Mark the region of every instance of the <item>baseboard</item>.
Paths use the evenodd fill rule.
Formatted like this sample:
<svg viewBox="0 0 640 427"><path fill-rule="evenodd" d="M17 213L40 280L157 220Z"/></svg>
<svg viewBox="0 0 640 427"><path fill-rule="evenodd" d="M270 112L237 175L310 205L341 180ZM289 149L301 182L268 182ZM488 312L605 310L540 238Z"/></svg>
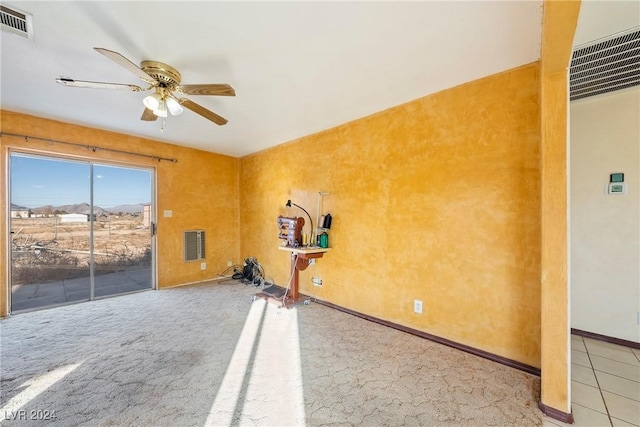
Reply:
<svg viewBox="0 0 640 427"><path fill-rule="evenodd" d="M181 283L173 285L160 287L157 287L158 290L162 290L175 288L193 285L196 285L211 282L215 282L228 279L232 279L230 277L220 276L222 277L218 277L210 278L198 281L189 282Z"/></svg>
<svg viewBox="0 0 640 427"><path fill-rule="evenodd" d="M636 349L640 349L640 343L636 342L608 336L582 330L571 328L571 333L575 335L593 339L619 345Z"/></svg>
<svg viewBox="0 0 640 427"><path fill-rule="evenodd" d="M441 344L499 363L539 377L541 373L540 369L526 364L475 348L444 338L411 328L364 314L331 303L313 298L314 302L364 319L370 321L420 337Z"/></svg>
<svg viewBox="0 0 640 427"><path fill-rule="evenodd" d="M574 418L571 413L566 413L552 407L546 405L539 401L538 405L539 409L543 412L543 414L549 417L557 420L567 424L574 424Z"/></svg>

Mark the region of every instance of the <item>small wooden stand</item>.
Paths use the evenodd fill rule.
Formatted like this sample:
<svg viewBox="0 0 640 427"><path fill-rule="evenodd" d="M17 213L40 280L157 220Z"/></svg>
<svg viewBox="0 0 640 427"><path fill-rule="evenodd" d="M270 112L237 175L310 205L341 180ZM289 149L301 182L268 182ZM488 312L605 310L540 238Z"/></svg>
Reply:
<svg viewBox="0 0 640 427"><path fill-rule="evenodd" d="M299 271L305 270L309 266L311 259L322 258L325 252L329 251L331 248L309 247L301 247L297 248L285 246L281 246L277 249L291 252L291 282L288 293L284 299L275 297L269 293L263 292L256 294L256 297L263 298L270 302L275 302L287 308L299 302Z"/></svg>

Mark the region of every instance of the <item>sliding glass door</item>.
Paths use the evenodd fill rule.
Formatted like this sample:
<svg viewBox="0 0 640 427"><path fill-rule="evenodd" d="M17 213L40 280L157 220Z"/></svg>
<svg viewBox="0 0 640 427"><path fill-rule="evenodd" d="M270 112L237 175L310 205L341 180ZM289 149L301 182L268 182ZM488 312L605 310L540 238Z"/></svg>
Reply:
<svg viewBox="0 0 640 427"><path fill-rule="evenodd" d="M93 189L95 222L93 239L94 257L95 296L99 297L152 288L152 231L151 192L152 176L149 170L95 164L93 168Z"/></svg>
<svg viewBox="0 0 640 427"><path fill-rule="evenodd" d="M11 290L11 312L41 308L153 288L152 262L153 258L152 232L153 220L153 171L149 170L17 153L12 153L10 159Z"/></svg>
<svg viewBox="0 0 640 427"><path fill-rule="evenodd" d="M90 224L87 220L90 208L90 167L88 163L13 154L10 159L11 193L10 213L11 235L11 291L12 311L17 311L91 299L91 291L89 263L90 259Z"/></svg>

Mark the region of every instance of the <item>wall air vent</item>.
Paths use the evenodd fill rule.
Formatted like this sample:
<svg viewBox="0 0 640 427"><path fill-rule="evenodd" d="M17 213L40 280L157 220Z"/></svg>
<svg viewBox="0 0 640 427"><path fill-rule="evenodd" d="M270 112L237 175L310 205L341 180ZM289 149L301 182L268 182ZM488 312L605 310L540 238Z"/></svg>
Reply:
<svg viewBox="0 0 640 427"><path fill-rule="evenodd" d="M588 45L577 47L573 52L570 69L570 100L575 100L636 86L640 85L640 27L635 27L629 31L611 38Z"/></svg>
<svg viewBox="0 0 640 427"><path fill-rule="evenodd" d="M200 260L205 258L205 230L196 230L194 231L184 231L184 260L189 261Z"/></svg>
<svg viewBox="0 0 640 427"><path fill-rule="evenodd" d="M32 19L32 15L4 6L0 5L0 22L2 31L10 32L30 39L33 37Z"/></svg>

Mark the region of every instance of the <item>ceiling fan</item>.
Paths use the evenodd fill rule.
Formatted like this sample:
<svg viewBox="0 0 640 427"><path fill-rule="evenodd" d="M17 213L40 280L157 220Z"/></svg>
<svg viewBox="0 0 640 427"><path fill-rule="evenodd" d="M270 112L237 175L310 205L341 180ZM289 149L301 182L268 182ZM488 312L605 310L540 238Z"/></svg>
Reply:
<svg viewBox="0 0 640 427"><path fill-rule="evenodd" d="M161 62L148 60L142 61L139 67L119 53L103 48L93 48L98 52L125 68L149 85L146 89L136 85L75 80L68 78L57 78L56 82L66 86L85 88L114 89L129 90L136 92L154 90L154 93L144 98L143 103L145 107L140 120L154 121L159 117L167 117L168 111L172 115L178 115L182 113L184 107L219 125L227 124L228 120L188 99L179 97L179 94L200 95L235 96L235 91L229 84L201 84L181 85L181 74L174 68Z"/></svg>

